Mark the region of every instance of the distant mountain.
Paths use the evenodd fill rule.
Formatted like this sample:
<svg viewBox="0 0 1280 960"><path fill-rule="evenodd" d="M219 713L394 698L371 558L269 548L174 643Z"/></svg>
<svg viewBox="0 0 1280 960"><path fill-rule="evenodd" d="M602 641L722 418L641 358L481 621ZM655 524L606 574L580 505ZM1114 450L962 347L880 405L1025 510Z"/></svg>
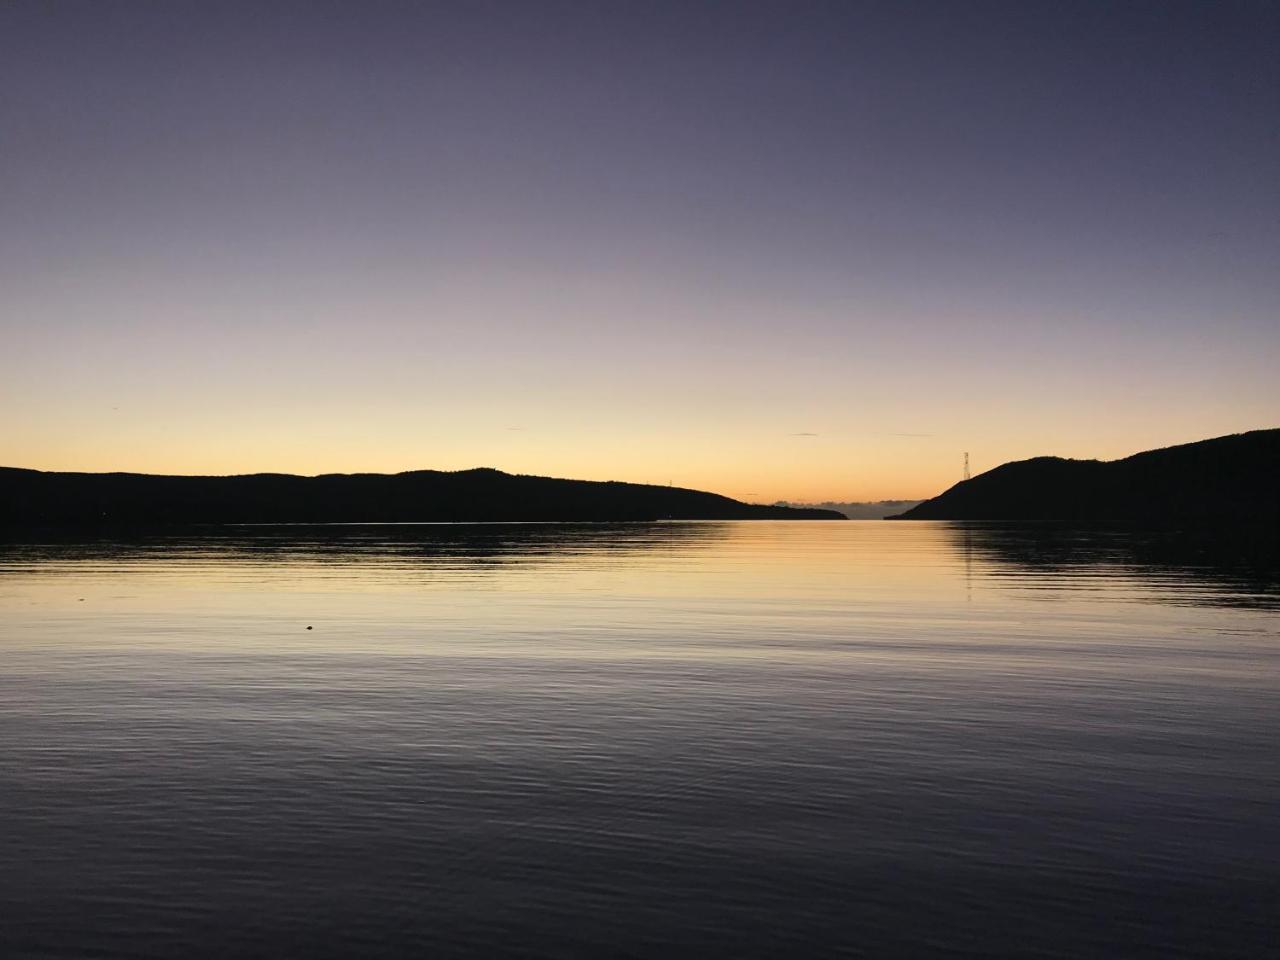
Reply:
<svg viewBox="0 0 1280 960"><path fill-rule="evenodd" d="M1117 461L1087 461L1045 457L1008 463L961 483L891 519L1090 522L1157 524L1245 523L1273 533L1280 524L1280 429L1260 430L1140 453Z"/></svg>
<svg viewBox="0 0 1280 960"><path fill-rule="evenodd" d="M746 504L720 495L681 488L614 482L579 481L507 474L490 468L455 472L417 471L390 475L368 474L305 476L269 474L217 477L162 476L121 473L100 474L47 472L0 467L0 525L37 525L319 522L546 521L631 521L665 519L845 519L835 511Z"/></svg>
<svg viewBox="0 0 1280 960"><path fill-rule="evenodd" d="M918 500L883 500L867 502L827 502L808 504L780 501L775 505L789 507L817 508L836 511L851 519L883 519L910 509L922 502Z"/></svg>

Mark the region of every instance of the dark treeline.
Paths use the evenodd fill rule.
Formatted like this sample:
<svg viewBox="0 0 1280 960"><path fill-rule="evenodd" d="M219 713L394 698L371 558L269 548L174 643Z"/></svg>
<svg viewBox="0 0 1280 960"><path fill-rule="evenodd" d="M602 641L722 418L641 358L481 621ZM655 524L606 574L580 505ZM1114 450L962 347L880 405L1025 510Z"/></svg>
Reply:
<svg viewBox="0 0 1280 960"><path fill-rule="evenodd" d="M835 511L746 504L717 494L679 488L626 483L569 480L513 475L486 468L455 472L417 471L390 475L368 474L304 476L265 474L223 477L185 477L116 473L108 474L60 473L0 467L0 523L13 526L57 526L111 524L403 522L592 521L640 521L670 519L844 519Z"/></svg>

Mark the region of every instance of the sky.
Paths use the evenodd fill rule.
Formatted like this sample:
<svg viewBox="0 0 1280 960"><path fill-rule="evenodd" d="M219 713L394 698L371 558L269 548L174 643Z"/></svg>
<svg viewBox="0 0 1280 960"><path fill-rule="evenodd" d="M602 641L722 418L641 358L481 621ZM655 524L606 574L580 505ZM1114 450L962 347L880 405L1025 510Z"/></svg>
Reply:
<svg viewBox="0 0 1280 960"><path fill-rule="evenodd" d="M6 0L0 4L0 464L42 469L179 473L372 472L490 466L516 473L677 484L761 502L925 498L958 481L967 450L975 472L1037 454L1103 458L1280 423L1280 4L1269 2L635 2L84 2Z"/></svg>

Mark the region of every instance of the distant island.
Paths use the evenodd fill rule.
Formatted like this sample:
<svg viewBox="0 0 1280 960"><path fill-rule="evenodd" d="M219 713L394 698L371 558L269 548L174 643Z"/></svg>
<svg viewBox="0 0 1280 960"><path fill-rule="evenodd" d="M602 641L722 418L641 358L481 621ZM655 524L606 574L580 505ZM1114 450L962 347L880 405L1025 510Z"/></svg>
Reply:
<svg viewBox="0 0 1280 960"><path fill-rule="evenodd" d="M1152 525L1228 523L1255 527L1260 534L1275 535L1280 524L1280 429L1267 429L1144 452L1116 461L1079 460L1045 457L1007 463L956 485L939 495L889 519L910 520L962 520L1036 522L1127 523Z"/></svg>
<svg viewBox="0 0 1280 960"><path fill-rule="evenodd" d="M849 519L885 519L891 516L911 509L921 502L920 500L884 500L880 501L850 502L795 503L787 501L777 501L776 506L799 508L814 508L832 510L842 514Z"/></svg>
<svg viewBox="0 0 1280 960"><path fill-rule="evenodd" d="M228 476L168 476L122 473L74 473L0 467L0 526L136 525L198 523L452 522L718 520L844 520L844 515L832 510L748 504L712 493L668 486L572 480L510 474L487 468L450 472L426 470L393 474L334 474L311 477L280 474Z"/></svg>

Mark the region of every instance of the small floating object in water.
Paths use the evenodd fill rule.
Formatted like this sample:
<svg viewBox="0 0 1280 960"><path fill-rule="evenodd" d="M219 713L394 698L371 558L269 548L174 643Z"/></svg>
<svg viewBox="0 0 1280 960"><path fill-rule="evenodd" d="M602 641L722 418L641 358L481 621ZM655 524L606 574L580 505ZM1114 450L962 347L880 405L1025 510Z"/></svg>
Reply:
<svg viewBox="0 0 1280 960"><path fill-rule="evenodd" d="M312 630L314 628L310 625L309 625L305 628L308 630Z"/></svg>

